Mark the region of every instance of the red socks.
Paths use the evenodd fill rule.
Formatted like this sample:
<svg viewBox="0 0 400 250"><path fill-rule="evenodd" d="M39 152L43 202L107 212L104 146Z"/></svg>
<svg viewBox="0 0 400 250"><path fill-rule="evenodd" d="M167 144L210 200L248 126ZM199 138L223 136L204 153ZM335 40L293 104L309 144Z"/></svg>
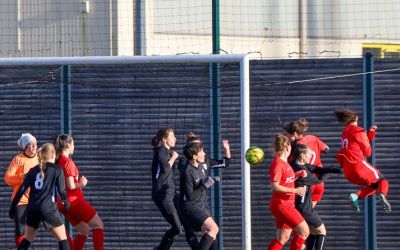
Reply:
<svg viewBox="0 0 400 250"><path fill-rule="evenodd" d="M293 238L292 238L290 246L290 250L301 250L304 243L306 239L301 238L298 234L294 232L293 234Z"/></svg>
<svg viewBox="0 0 400 250"><path fill-rule="evenodd" d="M281 250L283 246L280 242L275 239L273 239L269 245L267 249L268 250Z"/></svg>
<svg viewBox="0 0 400 250"><path fill-rule="evenodd" d="M94 250L102 250L104 249L103 245L104 241L104 230L101 228L95 228L93 231L93 242Z"/></svg>
<svg viewBox="0 0 400 250"><path fill-rule="evenodd" d="M77 250L83 250L87 236L81 234L77 234L77 235L74 240L74 248L72 249Z"/></svg>
<svg viewBox="0 0 400 250"><path fill-rule="evenodd" d="M15 236L15 241L17 250L19 246L20 245L24 238L23 234L22 236L16 235Z"/></svg>
<svg viewBox="0 0 400 250"><path fill-rule="evenodd" d="M386 179L382 179L378 184L378 188L379 192L386 196L387 196L389 189L389 183Z"/></svg>

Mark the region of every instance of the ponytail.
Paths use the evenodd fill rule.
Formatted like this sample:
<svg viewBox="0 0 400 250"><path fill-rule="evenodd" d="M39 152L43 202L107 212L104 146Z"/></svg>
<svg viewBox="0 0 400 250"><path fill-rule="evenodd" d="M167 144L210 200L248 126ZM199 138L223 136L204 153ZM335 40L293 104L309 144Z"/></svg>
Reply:
<svg viewBox="0 0 400 250"><path fill-rule="evenodd" d="M52 157L55 153L55 148L53 144L51 143L47 143L43 145L38 149L37 154L39 164L40 172L40 176L43 180L45 174L44 173L46 166L47 163Z"/></svg>
<svg viewBox="0 0 400 250"><path fill-rule="evenodd" d="M159 147L162 140L163 139L168 137L169 133L169 132L173 132L173 129L171 128L161 128L163 129L159 129L156 135L152 138L151 143L151 148L154 150Z"/></svg>

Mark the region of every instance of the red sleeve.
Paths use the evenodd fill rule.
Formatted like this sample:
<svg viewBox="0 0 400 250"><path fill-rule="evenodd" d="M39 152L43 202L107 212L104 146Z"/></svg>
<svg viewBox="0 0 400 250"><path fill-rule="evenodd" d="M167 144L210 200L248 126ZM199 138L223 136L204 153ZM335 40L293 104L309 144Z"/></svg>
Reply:
<svg viewBox="0 0 400 250"><path fill-rule="evenodd" d="M324 143L320 138L316 137L317 142L319 150L319 152L324 152L326 148L328 148L327 144Z"/></svg>
<svg viewBox="0 0 400 250"><path fill-rule="evenodd" d="M368 136L367 134L369 141L371 141L375 138L376 132L376 130L374 129L370 129L368 132Z"/></svg>
<svg viewBox="0 0 400 250"><path fill-rule="evenodd" d="M370 158L372 151L367 134L365 131L361 131L363 132L358 132L354 134L354 137L355 139L358 143L363 153L363 155L365 155Z"/></svg>
<svg viewBox="0 0 400 250"><path fill-rule="evenodd" d="M270 168L270 182L280 182L282 177L282 167L278 164L275 162L273 162Z"/></svg>
<svg viewBox="0 0 400 250"><path fill-rule="evenodd" d="M70 176L74 177L78 176L78 172L77 168L75 164L72 160L68 160L68 161L65 165L64 170L65 178L70 177Z"/></svg>

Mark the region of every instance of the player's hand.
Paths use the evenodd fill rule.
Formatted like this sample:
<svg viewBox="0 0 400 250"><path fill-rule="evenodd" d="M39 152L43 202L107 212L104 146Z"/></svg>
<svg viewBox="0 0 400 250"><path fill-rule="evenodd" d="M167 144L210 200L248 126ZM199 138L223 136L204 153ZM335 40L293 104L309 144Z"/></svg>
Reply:
<svg viewBox="0 0 400 250"><path fill-rule="evenodd" d="M67 201L65 201L63 202L64 206L64 210L68 212L71 208L71 206L69 202Z"/></svg>
<svg viewBox="0 0 400 250"><path fill-rule="evenodd" d="M87 178L84 176L83 175L80 179L80 183L84 186L86 186L88 182Z"/></svg>
<svg viewBox="0 0 400 250"><path fill-rule="evenodd" d="M372 125L369 129L369 131L376 131L378 127L376 126L378 125Z"/></svg>
<svg viewBox="0 0 400 250"><path fill-rule="evenodd" d="M295 178L301 177L306 178L307 176L307 171L305 170L302 170L295 172Z"/></svg>
<svg viewBox="0 0 400 250"><path fill-rule="evenodd" d="M304 196L306 191L304 187L298 187L294 189L295 194L300 196Z"/></svg>
<svg viewBox="0 0 400 250"><path fill-rule="evenodd" d="M175 151L172 151L171 154L171 158L174 162L178 157L180 155Z"/></svg>
<svg viewBox="0 0 400 250"><path fill-rule="evenodd" d="M15 214L16 212L14 207L11 207L9 211L9 217L10 219L14 219L15 218Z"/></svg>
<svg viewBox="0 0 400 250"><path fill-rule="evenodd" d="M209 176L206 181L205 181L203 185L207 188L209 188L214 185L215 181L211 176Z"/></svg>

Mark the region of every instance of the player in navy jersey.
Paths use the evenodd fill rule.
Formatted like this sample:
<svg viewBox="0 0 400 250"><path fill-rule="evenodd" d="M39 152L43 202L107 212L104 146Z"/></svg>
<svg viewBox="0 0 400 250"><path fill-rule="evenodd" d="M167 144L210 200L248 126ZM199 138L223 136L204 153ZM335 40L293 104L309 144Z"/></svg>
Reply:
<svg viewBox="0 0 400 250"><path fill-rule="evenodd" d="M174 163L178 157L178 153L170 149L175 146L176 140L173 130L170 128L163 128L158 131L156 136L152 140L153 157L152 164L152 198L154 202L167 222L171 225L171 228L167 230L158 246L153 248L157 250L168 250L171 246L178 235L182 233L182 227L175 203L175 192L174 175L173 171Z"/></svg>
<svg viewBox="0 0 400 250"><path fill-rule="evenodd" d="M315 246L315 250L323 250L326 236L326 228L318 214L314 208L312 202L313 191L312 186L323 182L328 173L341 173L340 168L326 168L328 167L321 168L317 166L309 164L310 159L312 155L310 148L303 144L297 144L294 149L294 154L295 159L292 164L292 167L295 172L303 170L307 172L307 177L299 177L295 182L295 187L302 187L306 190L304 196L295 196L295 207L303 216L310 228L310 234L306 241L307 250L313 250Z"/></svg>
<svg viewBox="0 0 400 250"><path fill-rule="evenodd" d="M219 160L211 159L205 156L205 161L201 164L201 168L203 172L204 176L210 176L210 170L216 168L224 168L229 166L229 162L231 157L230 151L229 140L222 140L223 154L223 159ZM192 250L196 250L200 247L194 230L189 226L183 218L182 222L185 230L185 235L186 239ZM186 145L197 142L198 143L202 143L199 137L194 134L193 132L189 132L186 136ZM179 159L179 169L181 176L185 175L185 171L188 165L188 160L185 156ZM180 185L180 201L181 209L183 210L182 206L184 203L184 185ZM216 240L210 248L211 249L216 249Z"/></svg>
<svg viewBox="0 0 400 250"><path fill-rule="evenodd" d="M203 250L209 250L213 244L219 231L219 227L213 219L208 204L208 189L216 182L212 177L208 176L207 172L204 168L205 156L202 142L193 142L185 145L184 149L184 153L188 161L187 165L184 172L181 172L180 183L181 187L182 205L182 217L186 225L192 230L196 232L202 231L203 235L199 243L198 249Z"/></svg>
<svg viewBox="0 0 400 250"><path fill-rule="evenodd" d="M59 243L59 250L70 250L67 239L66 232L62 217L57 208L55 195L58 193L67 211L71 207L67 199L65 187L65 180L62 170L54 164L56 156L54 145L50 143L45 143L37 152L39 164L30 170L26 175L22 184L18 190L12 202L9 215L12 220L15 217L17 205L24 193L30 188L30 195L27 209L26 226L26 230L24 238L18 248L19 250L28 249L35 237L40 223L43 222L46 228L52 231Z"/></svg>

